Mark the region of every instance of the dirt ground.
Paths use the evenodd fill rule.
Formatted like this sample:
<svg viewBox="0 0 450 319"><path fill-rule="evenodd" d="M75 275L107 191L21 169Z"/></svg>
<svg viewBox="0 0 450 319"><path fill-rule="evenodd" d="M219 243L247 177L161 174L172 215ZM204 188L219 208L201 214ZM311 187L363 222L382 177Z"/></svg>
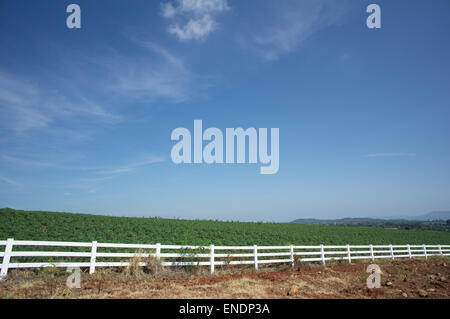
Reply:
<svg viewBox="0 0 450 319"><path fill-rule="evenodd" d="M366 283L369 273L365 272L370 263L338 264L324 266L298 263L293 269L288 266L273 268L266 268L256 271L246 268L217 269L217 274L209 275L206 268L177 272L163 270L161 274L151 275L137 273L130 275L108 271L100 271L93 275L82 274L81 289L68 289L65 284L67 274L57 278L42 277L35 271L16 271L8 275L8 279L0 285L0 298L181 298L341 298L450 298L450 259L445 257L434 257L427 260L418 260L375 261L381 269L381 288L368 289Z"/></svg>

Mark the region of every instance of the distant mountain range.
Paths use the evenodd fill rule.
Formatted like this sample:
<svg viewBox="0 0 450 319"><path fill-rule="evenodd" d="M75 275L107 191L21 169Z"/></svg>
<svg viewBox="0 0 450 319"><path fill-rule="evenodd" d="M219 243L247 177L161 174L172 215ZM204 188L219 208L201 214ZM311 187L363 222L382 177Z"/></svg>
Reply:
<svg viewBox="0 0 450 319"><path fill-rule="evenodd" d="M400 216L394 217L388 217L384 219L387 219L391 220L393 219L400 220L421 221L426 221L445 220L449 220L450 218L450 211L434 211L424 215L405 217L398 217Z"/></svg>
<svg viewBox="0 0 450 319"><path fill-rule="evenodd" d="M434 211L424 215L414 216L395 216L387 217L365 218L352 218L330 219L315 219L311 218L301 219L297 219L289 223L300 224L343 224L348 225L355 224L378 223L400 221L443 221L450 220L450 211Z"/></svg>

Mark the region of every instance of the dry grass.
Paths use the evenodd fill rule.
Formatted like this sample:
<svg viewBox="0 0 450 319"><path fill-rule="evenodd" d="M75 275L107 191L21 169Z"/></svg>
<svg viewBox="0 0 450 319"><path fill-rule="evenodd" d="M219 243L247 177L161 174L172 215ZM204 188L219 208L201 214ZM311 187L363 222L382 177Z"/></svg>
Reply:
<svg viewBox="0 0 450 319"><path fill-rule="evenodd" d="M222 283L221 287L223 292L222 298L230 297L233 298L256 298L254 299L263 298L268 298L269 296L266 285L261 285L261 283L258 279L248 278L243 277L245 278L240 278L232 281L228 283Z"/></svg>
<svg viewBox="0 0 450 319"><path fill-rule="evenodd" d="M167 270L168 269L164 268L162 264L163 260L158 260L155 256L150 256L144 259L144 263L146 264L143 268L143 272L148 275L152 276L154 278L158 278L163 277L167 272Z"/></svg>
<svg viewBox="0 0 450 319"><path fill-rule="evenodd" d="M160 278L164 276L168 271L162 265L163 260L158 259L149 253L145 258L143 250L138 250L133 257L128 260L129 265L125 267L122 273L125 277L129 278L140 279L149 277L156 278Z"/></svg>
<svg viewBox="0 0 450 319"><path fill-rule="evenodd" d="M136 251L133 257L131 257L128 261L129 264L125 267L123 273L126 277L130 277L140 279L143 275L143 270L141 264L143 261L144 257L142 257L143 252L141 248L140 250Z"/></svg>

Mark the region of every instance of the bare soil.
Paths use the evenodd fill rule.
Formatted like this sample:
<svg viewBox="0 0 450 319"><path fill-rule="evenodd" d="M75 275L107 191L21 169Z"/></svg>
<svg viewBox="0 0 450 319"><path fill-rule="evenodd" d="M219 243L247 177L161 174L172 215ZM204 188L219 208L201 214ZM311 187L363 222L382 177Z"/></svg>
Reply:
<svg viewBox="0 0 450 319"><path fill-rule="evenodd" d="M206 274L207 268L179 271L164 271L160 274L136 274L132 276L126 276L121 272L108 272L91 275L83 274L80 289L68 289L65 284L67 273L53 279L44 278L36 271L17 271L12 273L4 283L0 284L0 298L181 298L334 298L401 298L450 298L450 259L445 257L434 257L427 260L422 259L387 261L376 261L382 270L380 288L368 289L366 283L368 275L366 271L369 262L350 264L335 264L324 267L310 264L297 264L293 269L287 266L264 268L258 271L245 268L218 269L217 274L212 275Z"/></svg>

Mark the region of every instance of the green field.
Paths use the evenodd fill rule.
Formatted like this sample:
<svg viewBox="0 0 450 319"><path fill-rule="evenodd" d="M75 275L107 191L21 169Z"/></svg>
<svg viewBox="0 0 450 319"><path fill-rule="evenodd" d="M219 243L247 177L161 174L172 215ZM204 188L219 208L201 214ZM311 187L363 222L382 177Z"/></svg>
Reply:
<svg viewBox="0 0 450 319"><path fill-rule="evenodd" d="M211 244L220 245L279 245L356 244L450 244L450 232L387 229L372 227L306 225L271 223L228 222L204 220L186 220L154 218L117 217L67 213L22 211L5 208L0 210L0 241L10 237L19 240L95 241L102 242L127 243L152 243L195 245L207 245Z"/></svg>

